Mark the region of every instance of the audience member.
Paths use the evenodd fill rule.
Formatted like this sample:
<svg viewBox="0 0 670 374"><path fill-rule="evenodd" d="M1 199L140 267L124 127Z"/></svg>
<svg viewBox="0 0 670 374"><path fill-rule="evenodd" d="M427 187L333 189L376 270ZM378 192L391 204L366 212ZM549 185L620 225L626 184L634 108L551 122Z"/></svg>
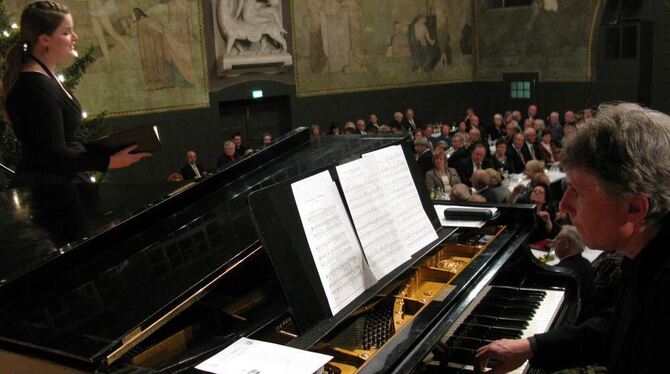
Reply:
<svg viewBox="0 0 670 374"><path fill-rule="evenodd" d="M433 168L425 174L426 185L430 193L445 192L443 193L450 194L452 187L456 184L461 183L457 171L453 168L447 167L447 159L445 153L441 150L435 150L433 153Z"/></svg>
<svg viewBox="0 0 670 374"><path fill-rule="evenodd" d="M553 207L553 203L549 190L548 185L544 184L536 184L530 191L530 202L536 205L536 213L538 220L537 224L529 237L529 242L534 242L555 237L559 230L559 226L555 221L555 213Z"/></svg>
<svg viewBox="0 0 670 374"><path fill-rule="evenodd" d="M511 172L514 173L521 173L525 170L525 166L528 159L527 154L526 156L527 151L524 152L525 144L525 136L521 133L517 133L513 138L511 145L508 149L508 153L507 155L509 160Z"/></svg>
<svg viewBox="0 0 670 374"><path fill-rule="evenodd" d="M527 116L526 118L531 120L534 121L538 118L538 109L537 105L533 104L531 104L528 108L527 112Z"/></svg>
<svg viewBox="0 0 670 374"><path fill-rule="evenodd" d="M320 132L320 125L315 123L310 126L311 135L314 137L321 135Z"/></svg>
<svg viewBox="0 0 670 374"><path fill-rule="evenodd" d="M539 147L541 156L547 166L551 166L559 161L559 150L552 141L552 133L548 131L542 132L542 140Z"/></svg>
<svg viewBox="0 0 670 374"><path fill-rule="evenodd" d="M262 147L265 148L272 144L273 139L272 135L268 132L264 132L262 136Z"/></svg>
<svg viewBox="0 0 670 374"><path fill-rule="evenodd" d="M417 129L421 129L424 127L415 119L414 110L410 108L408 108L405 113L405 115L403 119L402 118L402 123L403 127L406 131L411 133Z"/></svg>
<svg viewBox="0 0 670 374"><path fill-rule="evenodd" d="M356 122L356 133L362 135L368 135L366 128L367 127L366 122L362 119L358 119Z"/></svg>
<svg viewBox="0 0 670 374"><path fill-rule="evenodd" d="M472 185L475 191L475 193L481 196L485 199L485 202L493 203L497 201L497 197L494 191L490 190L491 179L489 174L486 170L480 169L474 172L471 177Z"/></svg>
<svg viewBox="0 0 670 374"><path fill-rule="evenodd" d="M493 124L487 131L488 135L490 136L491 140L497 141L505 136L505 129L502 115L496 112L493 119Z"/></svg>
<svg viewBox="0 0 670 374"><path fill-rule="evenodd" d="M448 123L443 123L440 127L441 132L439 136L435 138L435 143L442 141L446 143L448 149L451 145L451 139L449 135L450 131L450 127Z"/></svg>
<svg viewBox="0 0 670 374"><path fill-rule="evenodd" d="M546 128L545 121L541 119L535 119L533 122L533 127L535 130L538 136L540 136L545 133Z"/></svg>
<svg viewBox="0 0 670 374"><path fill-rule="evenodd" d="M182 177L186 180L197 179L207 176L207 172L203 166L197 162L197 153L193 150L189 150L186 154L186 159L187 163L181 169L181 173Z"/></svg>
<svg viewBox="0 0 670 374"><path fill-rule="evenodd" d="M526 153L527 160L541 160L541 154L537 140L537 135L536 130L532 127L525 129L524 134L526 146L525 148L527 152Z"/></svg>
<svg viewBox="0 0 670 374"><path fill-rule="evenodd" d="M518 125L517 121L512 120L505 125L505 140L509 143L511 143L515 135L521 132L521 130Z"/></svg>
<svg viewBox="0 0 670 374"><path fill-rule="evenodd" d="M415 149L417 156L418 154L417 162L421 176L425 176L433 167L433 157L432 152L430 148L430 144L426 138L420 137L422 138L415 139L414 144Z"/></svg>
<svg viewBox="0 0 670 374"><path fill-rule="evenodd" d="M390 121L388 125L393 130L401 130L403 127L402 123L403 119L403 114L400 112L395 112L393 116L393 120Z"/></svg>
<svg viewBox="0 0 670 374"><path fill-rule="evenodd" d="M585 246L579 233L575 227L571 225L567 225L562 227L557 235L553 245L553 248L557 257L561 261L555 267L567 269L574 273L578 281L581 304L581 308L585 308L590 303L593 290L593 286L594 272L590 262L582 256Z"/></svg>
<svg viewBox="0 0 670 374"><path fill-rule="evenodd" d="M564 113L564 121L563 125L564 127L568 125L575 125L576 127L576 120L575 113L571 110L569 110Z"/></svg>
<svg viewBox="0 0 670 374"><path fill-rule="evenodd" d="M456 184L452 186L452 190L450 196L450 201L469 201L471 196L471 192L470 187L464 184L460 183L461 184Z"/></svg>
<svg viewBox="0 0 670 374"><path fill-rule="evenodd" d="M563 127L559 120L559 112L552 112L549 117L549 122L546 127L548 131L552 133L552 138L556 144L561 144L562 139L563 135Z"/></svg>
<svg viewBox="0 0 670 374"><path fill-rule="evenodd" d="M238 133L234 133L231 139L235 145L235 151L238 157L242 157L247 149L247 147L243 144L243 140L241 135L238 131Z"/></svg>
<svg viewBox="0 0 670 374"><path fill-rule="evenodd" d="M378 118L376 114L375 115L374 113L369 115L367 127L367 131L374 134L379 132L381 126L378 122Z"/></svg>
<svg viewBox="0 0 670 374"><path fill-rule="evenodd" d="M565 125L563 129L564 130L563 139L562 138L563 144L564 144L575 136L577 132L577 128L575 125L569 124L570 125Z"/></svg>
<svg viewBox="0 0 670 374"><path fill-rule="evenodd" d="M217 162L217 170L235 161L239 157L236 152L235 143L232 141L226 141L224 144L224 152L219 158Z"/></svg>
<svg viewBox="0 0 670 374"><path fill-rule="evenodd" d="M355 134L356 132L356 128L354 123L350 121L349 121L345 123L343 134L348 135Z"/></svg>
<svg viewBox="0 0 670 374"><path fill-rule="evenodd" d="M502 139L496 140L496 152L491 158L493 164L493 168L502 172L507 171L508 173L512 171L511 164L507 155L507 151L508 147L506 142Z"/></svg>
<svg viewBox="0 0 670 374"><path fill-rule="evenodd" d="M463 159L467 158L468 154L465 148L464 144L465 144L464 140L462 136L457 134L452 137L451 148L447 151L448 163L448 167L455 167L458 162Z"/></svg>
<svg viewBox="0 0 670 374"><path fill-rule="evenodd" d="M454 136L458 135L462 137L464 141L464 144L469 144L469 137L466 123L462 121L458 125L457 130Z"/></svg>
<svg viewBox="0 0 670 374"><path fill-rule="evenodd" d="M475 171L487 168L492 167L491 163L486 157L486 153L485 146L478 142L472 149L470 153L470 157L460 160L455 166L461 180L465 185L472 186L471 177Z"/></svg>
<svg viewBox="0 0 670 374"><path fill-rule="evenodd" d="M490 188L495 194L495 201L500 203L505 202L510 193L509 188L502 183L503 177L499 171L492 168L484 169L489 174L490 178Z"/></svg>
<svg viewBox="0 0 670 374"><path fill-rule="evenodd" d="M333 122L329 125L328 135L340 135L340 129L337 123Z"/></svg>
<svg viewBox="0 0 670 374"><path fill-rule="evenodd" d="M545 172L544 168L545 166L543 162L538 160L531 160L526 163L526 168L525 166L524 174L529 178L527 179L533 180L534 177L539 174L543 174Z"/></svg>

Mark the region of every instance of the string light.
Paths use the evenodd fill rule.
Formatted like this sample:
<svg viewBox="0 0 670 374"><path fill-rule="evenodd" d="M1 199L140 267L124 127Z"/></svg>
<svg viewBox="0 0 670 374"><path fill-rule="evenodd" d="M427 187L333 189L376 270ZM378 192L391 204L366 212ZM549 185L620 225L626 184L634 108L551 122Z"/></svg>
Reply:
<svg viewBox="0 0 670 374"><path fill-rule="evenodd" d="M96 179L95 176L91 176L90 179L90 180L92 183L96 183Z"/></svg>
<svg viewBox="0 0 670 374"><path fill-rule="evenodd" d="M83 111L82 114L82 116L85 120L88 116L87 112Z"/></svg>
<svg viewBox="0 0 670 374"><path fill-rule="evenodd" d="M9 32L7 30L3 30L2 32L3 36L8 37L10 36Z"/></svg>
<svg viewBox="0 0 670 374"><path fill-rule="evenodd" d="M18 29L19 27L16 23L12 23L11 25L11 29Z"/></svg>
<svg viewBox="0 0 670 374"><path fill-rule="evenodd" d="M63 83L65 82L65 78L63 74L60 74L57 76L59 81L62 83Z"/></svg>

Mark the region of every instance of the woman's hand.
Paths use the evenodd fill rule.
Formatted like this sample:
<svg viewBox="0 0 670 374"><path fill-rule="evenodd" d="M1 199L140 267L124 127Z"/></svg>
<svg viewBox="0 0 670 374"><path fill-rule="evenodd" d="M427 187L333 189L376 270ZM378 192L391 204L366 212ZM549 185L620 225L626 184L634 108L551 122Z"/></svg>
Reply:
<svg viewBox="0 0 670 374"><path fill-rule="evenodd" d="M138 145L133 145L119 151L115 153L110 157L110 161L108 167L109 170L113 169L117 169L124 168L133 164L137 162L143 158L151 156L153 154L147 152L132 154L134 153L129 153L138 148Z"/></svg>

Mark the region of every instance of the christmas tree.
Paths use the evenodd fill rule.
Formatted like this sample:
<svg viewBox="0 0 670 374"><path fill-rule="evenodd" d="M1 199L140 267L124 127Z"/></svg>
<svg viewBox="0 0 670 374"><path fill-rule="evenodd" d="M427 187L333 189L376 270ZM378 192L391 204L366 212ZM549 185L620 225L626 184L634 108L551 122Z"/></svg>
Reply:
<svg viewBox="0 0 670 374"><path fill-rule="evenodd" d="M19 38L19 29L17 21L12 20L12 15L7 15L4 0L0 0L0 77L4 72L5 58L10 47L17 43ZM14 171L20 160L20 143L9 125L3 117L0 121L0 162ZM74 60L72 64L63 70L59 76L59 78L68 89L74 89L90 64L94 61L95 47L89 47L84 53ZM100 137L103 133L103 127L104 113L98 115L90 119L83 113L85 119L80 130L82 136L84 140L91 140ZM0 188L5 187L5 182L1 176L6 174L0 170Z"/></svg>

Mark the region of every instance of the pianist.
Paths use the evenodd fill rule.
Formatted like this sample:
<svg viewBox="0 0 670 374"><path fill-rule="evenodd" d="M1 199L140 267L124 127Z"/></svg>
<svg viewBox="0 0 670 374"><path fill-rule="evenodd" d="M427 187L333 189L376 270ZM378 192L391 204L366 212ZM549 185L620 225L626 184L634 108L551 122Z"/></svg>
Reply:
<svg viewBox="0 0 670 374"><path fill-rule="evenodd" d="M549 332L536 335L528 339L496 341L477 349L477 365L483 369L491 359L496 361L493 373L503 373L514 369L530 358L531 366L550 371L596 363L605 364L609 373L653 373L666 371L667 338L670 332L670 251L667 247L670 240L670 191L667 187L670 183L670 117L634 104L601 105L597 116L589 120L567 144L563 154L567 177L567 189L561 203L561 210L567 213L588 247L621 252L625 257L622 263L622 290L615 307L577 326L563 326Z"/></svg>

